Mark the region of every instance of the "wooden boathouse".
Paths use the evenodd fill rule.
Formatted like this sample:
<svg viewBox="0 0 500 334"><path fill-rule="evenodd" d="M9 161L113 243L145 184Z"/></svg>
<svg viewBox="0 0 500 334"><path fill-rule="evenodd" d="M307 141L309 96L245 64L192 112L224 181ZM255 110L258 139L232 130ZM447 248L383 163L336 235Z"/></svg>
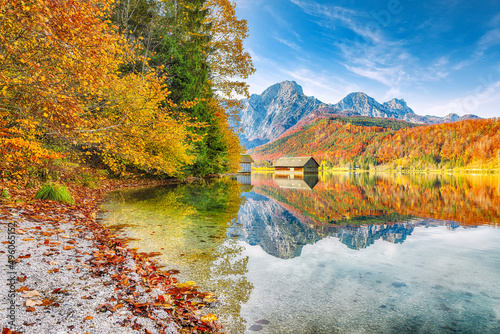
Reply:
<svg viewBox="0 0 500 334"><path fill-rule="evenodd" d="M299 174L318 173L319 165L314 158L309 156L310 157L283 157L278 159L274 164L275 175L284 174Z"/></svg>
<svg viewBox="0 0 500 334"><path fill-rule="evenodd" d="M254 161L250 155L241 155L240 160L240 168L238 172L241 173L251 173L251 165Z"/></svg>

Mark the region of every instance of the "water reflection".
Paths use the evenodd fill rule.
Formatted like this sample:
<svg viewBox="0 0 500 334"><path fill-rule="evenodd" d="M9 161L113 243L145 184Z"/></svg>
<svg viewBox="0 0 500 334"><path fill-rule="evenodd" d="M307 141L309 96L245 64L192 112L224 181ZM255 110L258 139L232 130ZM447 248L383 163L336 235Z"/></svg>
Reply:
<svg viewBox="0 0 500 334"><path fill-rule="evenodd" d="M268 333L294 332L374 332L409 331L420 326L432 332L447 332L446 328L464 332L477 326L490 333L500 320L500 295L491 292L500 290L500 236L496 228L500 215L500 182L497 176L480 176L332 174L297 178L277 178L270 174L252 174L173 186L131 190L113 193L104 206L103 219L111 226L121 227L123 236L131 238L130 246L145 252L162 252L158 261L168 267L180 270L180 280L195 280L203 289L215 292L223 302L215 312L220 314L228 333L242 333L257 330ZM472 320L475 315L486 323L479 325ZM468 311L472 316L461 316L460 309ZM408 315L409 319L395 317L402 312Z"/></svg>

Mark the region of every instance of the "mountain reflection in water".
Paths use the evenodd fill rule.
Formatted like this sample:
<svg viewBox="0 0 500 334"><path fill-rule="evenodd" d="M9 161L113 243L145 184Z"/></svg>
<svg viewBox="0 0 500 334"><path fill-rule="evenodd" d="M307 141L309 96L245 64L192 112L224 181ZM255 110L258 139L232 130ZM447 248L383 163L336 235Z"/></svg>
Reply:
<svg viewBox="0 0 500 334"><path fill-rule="evenodd" d="M462 294L478 296L472 302L467 325L460 325L457 331L480 327L486 332L495 326L495 316L500 321L500 294L491 299L488 290L500 288L498 233L496 229L500 220L500 179L495 175L475 176L360 174L345 173L279 179L270 174L242 175L180 185L121 191L110 194L102 215L104 222L110 226L124 227L121 233L131 239L129 246L148 252L162 252L157 260L168 267L181 270L180 279L196 281L202 288L215 292L223 303L215 310L229 333L248 333L252 323L264 316L275 325L268 324L268 331L260 324L254 325L265 333L286 332L285 328L302 328L296 332L306 332L317 326L347 333L380 331L408 326L408 319L380 317L381 312L399 309L415 317L410 322L438 333L447 330L435 330L434 323L441 322L445 328L452 328L457 321L451 314L453 307L438 300L453 300L457 306ZM322 296L294 294L294 289L303 284L311 286L311 291L330 291L332 301L323 301L325 310L335 310L336 318L327 318L317 306ZM363 302L358 295L362 290L367 294L366 303L353 308L351 298ZM396 296L394 288L399 295L411 290L412 296L420 296L412 302ZM471 275L489 277L479 282L472 282L466 268L476 267ZM438 302L438 312L425 313L420 305L430 305ZM449 241L470 234L465 249L457 248L466 241ZM419 257L424 251L438 263ZM307 312L310 321L295 322ZM260 298L272 298L264 306ZM496 232L488 234L481 225ZM433 319L423 324L418 319ZM479 240L490 235L492 240ZM481 324L473 322L482 317ZM295 300L300 300L299 304L292 306ZM453 277L449 284L444 281Z"/></svg>

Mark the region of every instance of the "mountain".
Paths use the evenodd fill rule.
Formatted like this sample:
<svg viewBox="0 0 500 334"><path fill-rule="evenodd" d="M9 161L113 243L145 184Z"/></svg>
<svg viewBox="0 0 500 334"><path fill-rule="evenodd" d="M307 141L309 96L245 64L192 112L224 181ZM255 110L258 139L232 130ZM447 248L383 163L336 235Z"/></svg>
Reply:
<svg viewBox="0 0 500 334"><path fill-rule="evenodd" d="M303 117L321 106L322 102L314 98L304 95L302 87L293 81L285 81L267 88L261 95L253 94L249 99L244 102L245 106L240 115L240 124L244 132L240 136L241 143L248 148L258 146L276 138L289 128L294 125Z"/></svg>
<svg viewBox="0 0 500 334"><path fill-rule="evenodd" d="M351 93L335 104L326 104L313 97L306 96L303 92L302 87L294 81L284 81L268 88L260 95L254 94L248 99L243 101L244 107L241 112L239 125L243 130L240 134L240 141L248 150L279 138L286 131L297 124L304 123L304 120L308 120L335 115L346 116L362 116L384 118L392 118L418 124L438 124L480 118L473 115L467 115L460 117L454 113L444 117L430 116L422 116L415 114L403 99L393 99L387 102L381 103L364 93L360 92Z"/></svg>
<svg viewBox="0 0 500 334"><path fill-rule="evenodd" d="M402 118L407 114L414 114L413 110L409 108L404 100L393 99L390 101L381 104L366 94L361 92L349 94L343 99L333 106L335 109L342 111L353 111L361 116L388 118Z"/></svg>

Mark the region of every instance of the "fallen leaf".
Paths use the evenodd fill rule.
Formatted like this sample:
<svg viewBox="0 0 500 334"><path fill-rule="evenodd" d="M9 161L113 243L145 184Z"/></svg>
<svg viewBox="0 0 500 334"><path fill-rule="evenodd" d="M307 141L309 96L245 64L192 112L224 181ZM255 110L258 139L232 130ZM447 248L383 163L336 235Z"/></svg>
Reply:
<svg viewBox="0 0 500 334"><path fill-rule="evenodd" d="M33 241L36 239L32 238L24 238L23 241Z"/></svg>
<svg viewBox="0 0 500 334"><path fill-rule="evenodd" d="M64 247L63 245L63 250L70 250L74 248L74 246L69 246L65 245Z"/></svg>
<svg viewBox="0 0 500 334"><path fill-rule="evenodd" d="M21 295L22 298L31 298L37 296L41 296L39 292L36 290L30 290L32 291L27 291L22 294Z"/></svg>
<svg viewBox="0 0 500 334"><path fill-rule="evenodd" d="M43 303L43 302L39 300L35 300L27 299L26 302L26 306L30 307L42 305Z"/></svg>
<svg viewBox="0 0 500 334"><path fill-rule="evenodd" d="M43 299L42 304L43 306L47 306L55 302L52 300L47 299Z"/></svg>
<svg viewBox="0 0 500 334"><path fill-rule="evenodd" d="M201 317L201 320L205 322L214 321L218 320L217 316L213 314L208 314L208 315Z"/></svg>
<svg viewBox="0 0 500 334"><path fill-rule="evenodd" d="M23 282L26 281L27 277L26 275L22 276L17 277L17 278L19 282Z"/></svg>
<svg viewBox="0 0 500 334"><path fill-rule="evenodd" d="M91 320L94 318L92 316L88 316L83 319L85 320Z"/></svg>
<svg viewBox="0 0 500 334"><path fill-rule="evenodd" d="M33 307L27 307L26 312L34 312L37 310Z"/></svg>
<svg viewBox="0 0 500 334"><path fill-rule="evenodd" d="M70 270L76 267L72 265L68 265L67 267L66 265L66 269Z"/></svg>
<svg viewBox="0 0 500 334"><path fill-rule="evenodd" d="M20 292L29 291L29 288L26 286L22 286L24 287L21 287L15 291Z"/></svg>

